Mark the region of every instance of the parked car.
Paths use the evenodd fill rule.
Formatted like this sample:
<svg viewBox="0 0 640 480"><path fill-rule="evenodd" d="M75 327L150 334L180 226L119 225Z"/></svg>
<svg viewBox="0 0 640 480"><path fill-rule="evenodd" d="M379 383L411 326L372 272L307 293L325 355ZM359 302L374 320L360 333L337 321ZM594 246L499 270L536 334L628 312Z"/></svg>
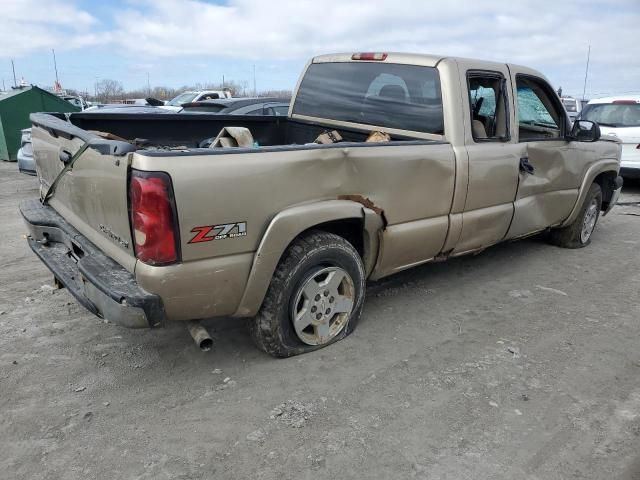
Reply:
<svg viewBox="0 0 640 480"><path fill-rule="evenodd" d="M89 106L88 104L83 97L74 95L59 94L58 96L63 99L76 106L83 110L87 109Z"/></svg>
<svg viewBox="0 0 640 480"><path fill-rule="evenodd" d="M169 110L161 107L149 105L147 104L141 105L133 103L134 104L97 104L90 107L82 113L89 113L93 114L98 113L146 113L169 114L174 114L182 109L174 110Z"/></svg>
<svg viewBox="0 0 640 480"><path fill-rule="evenodd" d="M307 64L295 93L290 116L136 115L71 114L68 120L62 115L32 114L33 134L42 198L21 203L30 247L77 300L95 314L127 327L160 327L168 321L187 321L193 337L210 346L211 340L196 319L227 316L252 318L249 329L258 347L275 356L291 356L324 347L352 333L362 311L367 279L379 279L420 264L479 252L492 245L549 230L549 241L564 248L588 246L598 219L613 207L621 190L619 141L600 135L598 124L582 119L570 127L561 101L542 73L517 65L438 56L397 53L320 55ZM245 147L197 148L201 141L216 132L241 133ZM109 132L126 139L145 138L144 147L100 137L91 131Z"/></svg>
<svg viewBox="0 0 640 480"><path fill-rule="evenodd" d="M19 171L29 175L36 175L35 162L33 156L31 136L31 128L21 130L21 145L17 155L17 162Z"/></svg>
<svg viewBox="0 0 640 480"><path fill-rule="evenodd" d="M562 103L569 117L572 122L577 118L582 110L582 102L578 99L571 97L561 97Z"/></svg>
<svg viewBox="0 0 640 480"><path fill-rule="evenodd" d="M180 109L182 104L207 100L230 98L232 97L230 91L226 90L198 90L196 91L187 91L180 94L167 102L163 108L172 109Z"/></svg>
<svg viewBox="0 0 640 480"><path fill-rule="evenodd" d="M31 138L31 128L21 129L21 139L20 148L17 154L17 162L19 171L29 175L36 175L35 164L33 156ZM83 97L79 96L63 94L58 94L57 96L83 110L90 108L88 104Z"/></svg>
<svg viewBox="0 0 640 480"><path fill-rule="evenodd" d="M200 101L183 104L183 113L197 113L201 112L210 113L215 113L229 115L266 115L287 116L289 107L289 99L285 99L272 97L238 98Z"/></svg>
<svg viewBox="0 0 640 480"><path fill-rule="evenodd" d="M640 96L617 96L591 100L581 113L580 118L599 123L602 134L616 136L622 143L621 166L621 176L628 178L640 178Z"/></svg>

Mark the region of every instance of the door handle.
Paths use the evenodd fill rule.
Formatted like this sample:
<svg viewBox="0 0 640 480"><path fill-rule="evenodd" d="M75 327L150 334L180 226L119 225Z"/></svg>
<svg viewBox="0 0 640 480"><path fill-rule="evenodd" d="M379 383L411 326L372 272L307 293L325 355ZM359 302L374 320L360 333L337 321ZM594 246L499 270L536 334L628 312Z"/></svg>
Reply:
<svg viewBox="0 0 640 480"><path fill-rule="evenodd" d="M525 156L520 158L519 168L520 172L528 174L534 174L535 169L533 165L529 162L529 157Z"/></svg>

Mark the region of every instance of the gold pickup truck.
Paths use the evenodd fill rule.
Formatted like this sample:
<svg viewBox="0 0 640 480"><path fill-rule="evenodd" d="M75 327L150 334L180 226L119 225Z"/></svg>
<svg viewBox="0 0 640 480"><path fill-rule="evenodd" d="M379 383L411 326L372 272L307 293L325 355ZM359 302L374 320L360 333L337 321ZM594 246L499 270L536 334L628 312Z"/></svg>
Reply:
<svg viewBox="0 0 640 480"><path fill-rule="evenodd" d="M573 249L588 245L598 217L613 208L623 184L619 172L621 145L614 138L600 137L599 125L584 120L571 124L556 93L542 74L522 66L458 58L400 53L329 54L311 59L297 83L288 117L226 116L212 114L114 113L32 114L33 144L41 197L21 204L31 248L53 273L58 285L66 287L82 305L97 315L128 327L160 327L167 321L188 321L195 338L210 342L197 320L212 317L250 317L250 331L258 346L274 356L289 356L321 348L352 333L362 312L366 283L420 264L481 251L492 245L546 231L552 244ZM253 137L250 145L220 148L210 139L229 127L241 127Z"/></svg>

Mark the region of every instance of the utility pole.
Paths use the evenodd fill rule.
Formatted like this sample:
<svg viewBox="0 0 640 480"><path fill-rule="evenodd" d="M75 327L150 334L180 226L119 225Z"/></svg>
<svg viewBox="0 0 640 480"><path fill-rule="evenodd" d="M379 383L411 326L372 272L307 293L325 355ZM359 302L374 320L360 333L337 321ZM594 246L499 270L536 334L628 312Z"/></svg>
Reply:
<svg viewBox="0 0 640 480"><path fill-rule="evenodd" d="M55 51L56 50L52 49L53 58L55 74L56 81L56 85L59 86L60 86L58 75L57 64L56 60Z"/></svg>
<svg viewBox="0 0 640 480"><path fill-rule="evenodd" d="M254 97L258 96L257 95L256 80L256 74L255 63L253 66L253 83Z"/></svg>
<svg viewBox="0 0 640 480"><path fill-rule="evenodd" d="M222 89L224 89L225 85L225 77L223 73L222 78Z"/></svg>
<svg viewBox="0 0 640 480"><path fill-rule="evenodd" d="M589 65L590 59L590 45L589 43L588 50L587 60L586 67L585 76L583 90L582 98L583 102L585 100L586 86L587 82Z"/></svg>
<svg viewBox="0 0 640 480"><path fill-rule="evenodd" d="M17 87L17 83L15 71L14 61L15 60L11 59L12 68L14 81L14 87Z"/></svg>
<svg viewBox="0 0 640 480"><path fill-rule="evenodd" d="M152 96L151 95L150 78L149 73L148 71L147 74L147 80L148 96Z"/></svg>
<svg viewBox="0 0 640 480"><path fill-rule="evenodd" d="M3 77L2 82L2 86L3 86L2 90L4 91L6 90L5 86L5 82Z"/></svg>

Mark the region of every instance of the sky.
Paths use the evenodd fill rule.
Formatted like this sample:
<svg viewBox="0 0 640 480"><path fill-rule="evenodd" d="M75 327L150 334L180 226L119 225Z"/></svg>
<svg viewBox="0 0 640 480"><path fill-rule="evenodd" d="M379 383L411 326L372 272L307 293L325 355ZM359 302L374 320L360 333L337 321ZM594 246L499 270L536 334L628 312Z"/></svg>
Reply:
<svg viewBox="0 0 640 480"><path fill-rule="evenodd" d="M14 60L17 79L44 86L54 85L55 76L51 49L55 49L60 82L63 87L92 92L96 81L107 78L121 81L126 89L144 88L147 84L172 87L200 83L221 83L223 76L253 89L253 73L255 65L257 90L292 89L305 62L314 55L333 52L394 51L460 56L522 64L541 70L556 88L562 86L564 93L582 97L588 46L592 45L586 98L618 94L640 94L640 0L541 0L443 1L385 0L229 0L225 1L177 0L0 0L0 79L7 89L14 82L10 59Z"/></svg>

